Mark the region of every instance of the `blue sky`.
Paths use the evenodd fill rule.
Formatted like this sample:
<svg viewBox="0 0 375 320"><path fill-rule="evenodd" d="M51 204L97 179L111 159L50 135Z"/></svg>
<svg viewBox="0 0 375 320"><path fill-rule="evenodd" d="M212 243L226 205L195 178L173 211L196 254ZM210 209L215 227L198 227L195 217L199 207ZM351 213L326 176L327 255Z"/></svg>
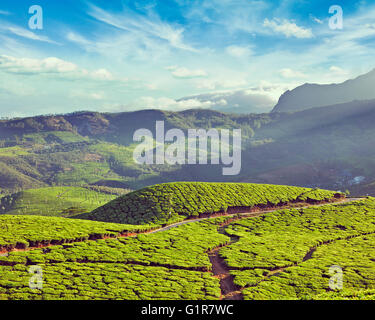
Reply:
<svg viewBox="0 0 375 320"><path fill-rule="evenodd" d="M169 110L181 110L193 107L215 108L220 107L242 107L250 105L266 111L276 102L281 93L306 82L328 83L340 82L371 70L375 67L373 60L375 53L375 5L370 1L323 1L213 0L93 1L67 0L61 1L43 0L27 1L2 0L0 6L0 116L20 116L88 110L111 112L126 111L144 108L159 108ZM344 30L330 30L328 22L330 17L329 10L330 5L340 5L344 13ZM27 25L31 16L28 12L31 5L40 5L43 10L43 30L33 30Z"/></svg>

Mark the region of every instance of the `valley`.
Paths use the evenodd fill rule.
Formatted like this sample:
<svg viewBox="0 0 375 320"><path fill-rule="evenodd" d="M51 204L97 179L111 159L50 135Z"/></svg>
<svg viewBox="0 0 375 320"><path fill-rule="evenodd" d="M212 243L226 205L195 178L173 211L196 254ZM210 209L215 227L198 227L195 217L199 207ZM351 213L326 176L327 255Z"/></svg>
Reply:
<svg viewBox="0 0 375 320"><path fill-rule="evenodd" d="M375 180L373 142L374 130L372 124L375 120L374 101L360 101L344 104L310 109L292 113L278 113L241 115L227 114L206 110L191 110L180 112L169 112L153 110L114 114L104 114L88 112L81 112L68 115L44 116L0 121L0 141L4 147L0 149L0 191L4 194L14 193L24 189L58 186L72 186L76 187L97 186L134 190L158 183L178 181L196 181L198 176L200 181L225 182L249 182L317 187L345 191L356 191L355 195L375 195L371 187L366 187L367 192L361 193L361 186L369 186ZM231 177L222 176L222 166L213 164L209 166L195 165L171 165L167 164L137 165L132 158L136 144L132 141L134 131L142 127L151 131L155 129L155 121L164 121L166 130L178 128L187 134L188 128L217 129L242 129L242 166L239 175Z"/></svg>

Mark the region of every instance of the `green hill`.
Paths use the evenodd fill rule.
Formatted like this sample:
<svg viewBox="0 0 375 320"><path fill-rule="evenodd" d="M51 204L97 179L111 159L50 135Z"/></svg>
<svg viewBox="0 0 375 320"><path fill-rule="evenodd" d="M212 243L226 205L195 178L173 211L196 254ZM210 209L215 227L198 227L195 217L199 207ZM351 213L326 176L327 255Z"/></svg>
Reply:
<svg viewBox="0 0 375 320"><path fill-rule="evenodd" d="M275 206L297 201L313 202L331 199L335 196L335 192L323 190L296 187L239 183L214 183L192 182L176 182L156 185L139 190L118 198L101 207L96 209L90 213L76 216L76 218L119 223L138 224L150 223L163 224L203 215L229 211L231 207L245 207L244 209L257 206Z"/></svg>
<svg viewBox="0 0 375 320"><path fill-rule="evenodd" d="M283 113L236 115L204 110L189 110L181 112L169 112L150 110L110 114L106 113L82 112L58 116L44 116L20 119L0 120L0 187L12 193L21 188L25 189L56 185L77 186L85 184L137 189L156 184L175 181L245 182L251 182L271 184L281 184L339 190L350 189L354 178L361 176L366 177L365 184L375 180L375 153L373 148L375 132L373 124L375 120L375 100L369 101L356 101L339 105L315 108L293 113ZM239 176L222 176L222 165L203 166L199 165L156 165L142 166L135 163L133 159L134 142L132 137L136 129L143 128L155 132L155 121L164 121L166 130L177 128L186 133L189 128L242 129L242 167Z"/></svg>
<svg viewBox="0 0 375 320"><path fill-rule="evenodd" d="M0 214L4 214L15 215L19 214L30 215L53 216L60 216L65 217L80 213L89 212L118 197L115 195L79 187L49 187L47 188L31 189L5 196L0 199Z"/></svg>
<svg viewBox="0 0 375 320"><path fill-rule="evenodd" d="M20 216L2 215L0 218L0 250L25 249L31 247L38 247L38 245L60 244L72 242L78 242L91 239L98 239L106 237L116 236L128 232L140 232L152 228L148 226L138 226L119 224L115 224L91 221L76 220L64 218L54 217Z"/></svg>
<svg viewBox="0 0 375 320"><path fill-rule="evenodd" d="M139 234L135 237L114 237L120 233L147 230L151 226L136 226L95 222L52 217L18 216L0 216L0 245L21 248L41 244L52 246L25 251L15 251L0 256L0 299L21 300L74 300L78 299L97 300L170 300L206 300L227 298L226 286L219 280L225 277L235 286L231 290L236 290L244 300L329 299L374 299L374 259L373 250L375 242L375 198L338 204L278 210L254 217L245 217L235 220L222 216L189 223L155 233ZM330 270L332 266L340 266L344 273L344 291L329 292ZM43 270L43 288L30 289L30 269L34 265ZM211 258L215 251L227 270L216 272Z"/></svg>

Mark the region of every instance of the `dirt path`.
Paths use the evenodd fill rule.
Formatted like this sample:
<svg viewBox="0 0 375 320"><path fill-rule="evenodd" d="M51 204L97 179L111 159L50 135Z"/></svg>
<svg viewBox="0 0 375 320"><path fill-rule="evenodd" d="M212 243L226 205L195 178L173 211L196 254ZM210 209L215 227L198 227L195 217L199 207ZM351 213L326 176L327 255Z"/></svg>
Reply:
<svg viewBox="0 0 375 320"><path fill-rule="evenodd" d="M234 277L230 274L230 270L225 262L223 258L220 257L219 252L223 246L219 246L208 252L208 256L212 265L212 272L216 278L220 279L221 296L221 300L243 300L243 296L241 290L241 288L234 283ZM218 232L225 235L225 228L234 221L230 219L218 228ZM238 241L239 241L239 237L231 236L231 241L224 246L228 246Z"/></svg>
<svg viewBox="0 0 375 320"><path fill-rule="evenodd" d="M236 217L236 219L242 219L252 217L257 217L267 213L269 213L280 210L296 208L301 209L311 207L318 207L323 206L329 204L339 204L356 201L363 200L363 198L344 198L340 199L337 199L333 202L326 202L318 204L310 204L302 205L302 203L294 203L289 205L281 206L270 209L265 208L255 211L230 214L214 214L207 217L189 219L179 222L160 228L152 230L142 232L134 233L126 232L113 237L99 237L94 239L84 240L70 241L69 243L81 242L86 241L96 241L102 239L112 238L112 239L128 237L135 237L140 234L151 234L156 233L163 232L176 227L183 225L197 222L210 219L221 216L230 217ZM24 251L28 251L60 245L65 244L63 243L50 244L38 244L34 246L30 246L25 249L0 250L0 256L8 256L9 252Z"/></svg>
<svg viewBox="0 0 375 320"><path fill-rule="evenodd" d="M280 267L270 270L269 271L263 278L256 283L250 286L246 286L240 289L241 293L244 289L251 287L255 287L259 285L261 283L274 276L276 276L289 268L298 266L302 263L307 261L313 258L313 253L320 247L331 244L337 241L344 240L349 240L355 238L362 237L368 235L375 234L375 232L366 232L368 233L363 233L346 237L334 239L329 241L322 242L322 243L311 248L309 250L302 260L302 261L294 263L291 265ZM244 268L240 270L251 270L249 269Z"/></svg>
<svg viewBox="0 0 375 320"><path fill-rule="evenodd" d="M293 205L289 205L277 207L271 209L267 209L248 212L243 212L231 214L214 214L209 217L189 219L169 225L159 229L153 230L148 232L149 234L161 232L177 227L182 225L196 222L210 219L221 216L229 217L240 216L242 220L243 218L256 217L260 216L264 214L274 212L279 210L296 208L297 209L302 209L312 207L320 207L326 205L333 204L331 205L337 204L341 204L356 201L362 200L365 198L342 198L344 199L339 199L333 202L326 202L318 204L302 205L301 207L301 203L294 203Z"/></svg>
<svg viewBox="0 0 375 320"><path fill-rule="evenodd" d="M331 204L340 204L363 200L363 198L346 198L342 199L337 199L333 202L328 202L316 204L309 204L295 203L285 206L281 206L270 209L265 208L256 211L235 213L235 214L215 214L209 217L191 219L172 224L158 229L137 233L130 234L130 233L119 235L112 238L129 237L134 237L140 234L151 234L166 231L179 226L205 220L220 216L224 216L229 218L224 223L219 226L218 231L220 233L225 234L225 230L228 225L235 221L253 217L257 217L269 213L285 209L302 209L312 207L319 207ZM215 248L207 252L209 258L212 265L212 272L214 276L220 280L221 296L221 300L243 300L243 296L242 291L247 287L241 288L234 283L234 278L230 273L231 269L227 265L219 253L222 247L227 246L239 241L239 237L234 236L230 236L231 240L226 244ZM16 251L27 251L51 247L59 244L41 245L37 247L30 247L26 249L18 249L5 252L0 254L0 256L8 256L9 252ZM272 270L261 280L256 285L265 280L282 272L291 266L282 267ZM312 247L305 256L302 262L312 258L312 256L317 247ZM100 239L92 239L90 240L83 240L86 241L96 241ZM75 241L79 243L83 241Z"/></svg>
<svg viewBox="0 0 375 320"><path fill-rule="evenodd" d="M223 246L219 246L208 252L209 259L212 265L212 272L216 278L220 279L221 295L221 300L243 300L242 288L238 286L234 283L234 277L230 273L231 269L227 265L219 253L222 248L230 245L240 240L235 236L231 236L231 241ZM219 233L225 234L225 228L234 221L235 221L251 217L256 217L281 209L274 209L270 210L265 210L257 212L245 213L239 213L234 219L229 219L218 228ZM284 271L287 267L281 267L274 270L270 270L269 272L262 281L267 279ZM338 201L335 203L340 204L362 200L361 198L346 198ZM318 248L316 247L310 249L308 253L304 256L303 262L311 259L313 252ZM318 207L327 205L327 203L322 204L297 207L300 209L311 207Z"/></svg>

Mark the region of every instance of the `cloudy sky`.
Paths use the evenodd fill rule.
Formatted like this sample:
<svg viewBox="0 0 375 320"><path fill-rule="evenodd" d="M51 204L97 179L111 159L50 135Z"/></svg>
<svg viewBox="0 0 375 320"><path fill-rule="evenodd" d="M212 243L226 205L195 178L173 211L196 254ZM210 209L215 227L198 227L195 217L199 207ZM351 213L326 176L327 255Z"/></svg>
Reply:
<svg viewBox="0 0 375 320"><path fill-rule="evenodd" d="M169 110L180 110L197 107L212 108L255 108L266 111L275 104L281 93L306 82L329 83L343 81L369 71L375 67L375 4L371 1L281 0L139 0L87 1L75 0L53 1L0 0L0 117L72 112L78 110L115 111L127 111L144 108L159 108ZM342 6L344 16L344 28L340 30L329 29L329 7L333 4ZM43 10L43 29L31 29L29 7L37 3Z"/></svg>

